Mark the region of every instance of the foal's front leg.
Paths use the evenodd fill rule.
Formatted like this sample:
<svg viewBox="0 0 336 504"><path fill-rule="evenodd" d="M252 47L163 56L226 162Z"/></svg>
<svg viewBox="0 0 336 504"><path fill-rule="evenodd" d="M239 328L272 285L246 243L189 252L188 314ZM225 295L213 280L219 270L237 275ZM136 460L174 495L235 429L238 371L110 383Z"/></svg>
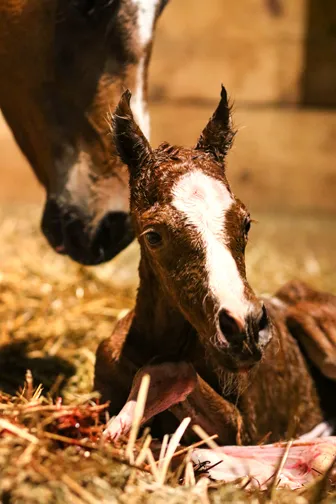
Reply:
<svg viewBox="0 0 336 504"><path fill-rule="evenodd" d="M197 375L192 365L186 362L171 362L146 366L140 369L134 378L131 390L125 405L117 416L108 425L105 432L107 436L115 440L122 434L128 433L134 419L136 400L140 388L142 377L147 373L150 377L150 384L143 417L142 424L163 411L170 410L178 420L182 421L187 416L191 418L191 425L198 424L210 435L217 434L220 442L225 443L240 444L243 433L243 429L241 417L236 407L221 397ZM190 430L186 436L188 440L195 439L195 435Z"/></svg>
<svg viewBox="0 0 336 504"><path fill-rule="evenodd" d="M225 399L214 390L197 374L197 383L193 390L184 401L172 406L170 410L181 422L184 417L191 417L191 425L199 425L205 432L211 436L215 434L218 436L217 441L221 444L228 444L239 445L247 441L247 434L244 426L242 417L236 406ZM190 429L186 434L187 442L193 442L197 441L197 437Z"/></svg>
<svg viewBox="0 0 336 504"><path fill-rule="evenodd" d="M135 417L135 411L137 399L142 380L145 375L149 375L150 379L150 383L141 425L160 413L169 409L172 405L184 400L195 387L197 380L197 376L193 366L185 362L170 362L144 366L135 375L130 392L126 401L118 415L109 422L104 433L110 439L115 440L130 430Z"/></svg>

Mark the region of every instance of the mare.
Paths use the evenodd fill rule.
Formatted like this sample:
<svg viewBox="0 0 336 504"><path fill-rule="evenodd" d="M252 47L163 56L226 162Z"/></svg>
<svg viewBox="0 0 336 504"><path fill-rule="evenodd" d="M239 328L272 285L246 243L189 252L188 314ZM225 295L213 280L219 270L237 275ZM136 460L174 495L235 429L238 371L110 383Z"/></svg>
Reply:
<svg viewBox="0 0 336 504"><path fill-rule="evenodd" d="M17 142L46 192L46 202L41 225L48 242L57 252L62 253L83 264L98 264L109 260L127 246L134 238L129 216L127 168L119 161L107 121L107 116L115 107L123 90L130 88L134 92L133 111L145 134L149 136L149 119L147 107L147 75L156 23L168 0L162 0L1 0L0 5L0 108Z"/></svg>
<svg viewBox="0 0 336 504"><path fill-rule="evenodd" d="M115 415L122 411L107 427L106 434L114 439L129 429L133 418L135 401L142 375L148 373L151 379L143 422L155 416L157 433L172 432L183 418L191 417L191 425L198 424L210 435L217 434L221 444L255 444L265 437L274 442L292 435L303 435L320 424L331 434L329 422L336 417L335 392L336 364L336 296L315 291L299 281L288 283L272 298L259 299L246 278L245 253L251 221L247 208L232 192L227 178L226 157L235 135L226 90L222 87L220 103L193 148L174 147L164 142L154 151L133 118L130 106L130 91L124 93L113 117L113 133L120 158L129 167L131 215L141 250L140 283L134 310L118 323L111 337L102 342L98 348L95 372L95 388L101 392L103 400L110 401L110 413ZM193 431L186 431L185 441L193 441Z"/></svg>

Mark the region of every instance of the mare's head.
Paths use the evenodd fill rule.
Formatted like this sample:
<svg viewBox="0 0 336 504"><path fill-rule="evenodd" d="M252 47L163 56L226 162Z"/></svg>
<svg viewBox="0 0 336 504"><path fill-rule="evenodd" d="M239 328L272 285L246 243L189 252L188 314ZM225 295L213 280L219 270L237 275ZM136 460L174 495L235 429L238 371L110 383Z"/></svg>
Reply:
<svg viewBox="0 0 336 504"><path fill-rule="evenodd" d="M264 349L270 338L269 321L265 307L257 298L247 280L245 268L245 252L251 220L248 210L232 193L226 176L225 158L234 138L226 91L222 88L220 104L200 136L195 148L179 148L164 144L154 151L135 122L130 109L130 92L125 92L114 115L114 135L119 154L130 170L131 212L145 265L152 270L165 292L168 302L180 310L184 316L196 329L203 344L212 358L219 364L231 370L247 369L261 359Z"/></svg>
<svg viewBox="0 0 336 504"><path fill-rule="evenodd" d="M129 215L128 171L118 157L110 134L107 118L116 105L123 90L130 87L134 94L133 109L145 133L148 134L148 120L146 96L147 72L156 20L168 0L1 0L0 5L0 107L17 141L46 191L46 201L42 223L42 230L53 248L84 264L96 264L109 260L129 244L134 237Z"/></svg>

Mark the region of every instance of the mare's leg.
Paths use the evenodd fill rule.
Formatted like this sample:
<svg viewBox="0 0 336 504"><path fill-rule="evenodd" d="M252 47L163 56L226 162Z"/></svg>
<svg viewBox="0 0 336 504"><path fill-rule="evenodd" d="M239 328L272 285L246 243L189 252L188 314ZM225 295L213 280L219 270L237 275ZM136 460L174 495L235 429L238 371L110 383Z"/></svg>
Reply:
<svg viewBox="0 0 336 504"><path fill-rule="evenodd" d="M218 434L220 443L240 443L240 437L243 433L243 429L241 417L236 407L221 397L197 375L192 365L185 362L172 362L142 367L134 378L132 388L126 403L117 417L111 420L106 430L106 435L113 439L116 439L130 430L134 416L135 405L142 378L146 374L150 375L150 385L142 423L164 411L169 409L179 421L186 417L191 417L191 425L196 424L200 425L209 435ZM186 436L188 440L197 438L190 431Z"/></svg>

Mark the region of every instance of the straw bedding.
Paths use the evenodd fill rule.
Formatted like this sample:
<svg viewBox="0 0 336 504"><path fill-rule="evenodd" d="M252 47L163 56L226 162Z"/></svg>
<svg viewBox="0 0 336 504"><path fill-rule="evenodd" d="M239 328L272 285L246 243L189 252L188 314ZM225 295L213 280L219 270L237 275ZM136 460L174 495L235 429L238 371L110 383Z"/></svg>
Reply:
<svg viewBox="0 0 336 504"><path fill-rule="evenodd" d="M0 501L6 503L52 503L153 502L157 503L202 502L263 502L270 498L270 493L249 493L239 488L247 484L242 480L235 485L215 484L202 477L202 468L193 467L187 456L183 455L177 464L154 463L150 454L157 454L157 444L144 436L133 445L126 439L114 446L101 442L101 435L105 419L105 408L91 390L95 352L98 342L109 335L116 321L133 305L137 282L138 249L135 244L110 264L96 268L83 268L55 254L45 242L38 229L39 207L0 208ZM315 219L259 216L261 224L255 226L248 255L248 278L259 293L272 291L288 279L299 276L317 287L336 292L336 275L334 253L336 242L333 218ZM336 500L326 480L301 494L282 490L272 494L273 502L316 502Z"/></svg>

